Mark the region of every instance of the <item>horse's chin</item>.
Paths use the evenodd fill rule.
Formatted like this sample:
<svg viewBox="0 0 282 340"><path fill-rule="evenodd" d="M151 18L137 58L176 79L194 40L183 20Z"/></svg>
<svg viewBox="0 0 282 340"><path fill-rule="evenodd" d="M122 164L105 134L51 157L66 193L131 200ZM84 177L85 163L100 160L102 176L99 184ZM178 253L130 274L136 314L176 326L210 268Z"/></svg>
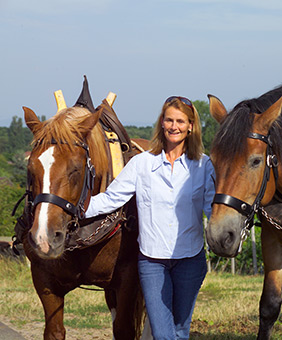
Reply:
<svg viewBox="0 0 282 340"><path fill-rule="evenodd" d="M64 248L63 248L59 250L57 249L50 249L47 254L43 252L39 249L35 250L38 256L43 259L46 260L53 260L58 259L62 257L64 252Z"/></svg>
<svg viewBox="0 0 282 340"><path fill-rule="evenodd" d="M62 257L65 249L64 243L60 244L56 244L56 247L55 247L46 242L45 243L37 244L33 239L31 233L29 233L28 236L28 241L29 245L36 254L36 255L42 259L47 260L53 260Z"/></svg>
<svg viewBox="0 0 282 340"><path fill-rule="evenodd" d="M206 230L206 236L208 244L211 250L217 255L223 257L234 257L238 255L240 245L241 241L241 232L243 224L243 220L240 214L236 214L231 216L225 215L222 220L216 219L212 216Z"/></svg>

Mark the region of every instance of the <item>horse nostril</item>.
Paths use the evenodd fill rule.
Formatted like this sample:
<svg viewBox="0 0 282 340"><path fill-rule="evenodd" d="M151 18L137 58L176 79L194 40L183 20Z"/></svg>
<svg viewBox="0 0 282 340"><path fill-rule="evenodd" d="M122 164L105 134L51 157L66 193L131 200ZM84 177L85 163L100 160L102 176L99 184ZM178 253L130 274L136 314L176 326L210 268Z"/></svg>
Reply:
<svg viewBox="0 0 282 340"><path fill-rule="evenodd" d="M54 243L57 244L62 244L64 240L64 233L60 231L56 231L58 232L55 232L54 237Z"/></svg>
<svg viewBox="0 0 282 340"><path fill-rule="evenodd" d="M225 235L227 236L222 240L222 248L228 248L232 246L234 242L234 238L235 236L233 232L229 232Z"/></svg>

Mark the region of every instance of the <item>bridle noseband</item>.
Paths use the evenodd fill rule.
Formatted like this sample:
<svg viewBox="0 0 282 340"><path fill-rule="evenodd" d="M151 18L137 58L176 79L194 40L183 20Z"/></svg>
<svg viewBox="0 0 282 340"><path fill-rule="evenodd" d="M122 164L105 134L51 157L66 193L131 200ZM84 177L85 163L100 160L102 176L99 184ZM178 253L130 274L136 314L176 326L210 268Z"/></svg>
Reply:
<svg viewBox="0 0 282 340"><path fill-rule="evenodd" d="M257 139L266 143L267 144L266 157L266 164L263 177L262 183L259 191L252 205L237 198L226 194L215 194L214 199L212 204L223 204L228 206L234 209L244 216L246 216L244 223L244 227L241 232L241 241L238 252L241 250L242 243L247 237L253 225L254 220L254 216L258 211L260 203L265 193L266 187L270 177L270 171L272 167L273 169L275 181L277 181L278 175L278 161L276 156L273 152L273 144L271 140L270 134L267 136L256 133L250 132L247 138Z"/></svg>

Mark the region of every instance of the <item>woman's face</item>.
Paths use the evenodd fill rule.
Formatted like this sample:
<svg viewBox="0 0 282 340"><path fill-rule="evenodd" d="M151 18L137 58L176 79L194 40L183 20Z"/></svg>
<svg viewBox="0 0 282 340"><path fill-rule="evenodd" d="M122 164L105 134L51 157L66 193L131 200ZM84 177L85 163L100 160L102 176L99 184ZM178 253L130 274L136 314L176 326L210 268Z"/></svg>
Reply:
<svg viewBox="0 0 282 340"><path fill-rule="evenodd" d="M184 144L185 138L187 137L189 129L192 131L193 125L188 119L187 115L178 109L172 106L171 106L166 109L162 123L164 134L168 144L172 145Z"/></svg>

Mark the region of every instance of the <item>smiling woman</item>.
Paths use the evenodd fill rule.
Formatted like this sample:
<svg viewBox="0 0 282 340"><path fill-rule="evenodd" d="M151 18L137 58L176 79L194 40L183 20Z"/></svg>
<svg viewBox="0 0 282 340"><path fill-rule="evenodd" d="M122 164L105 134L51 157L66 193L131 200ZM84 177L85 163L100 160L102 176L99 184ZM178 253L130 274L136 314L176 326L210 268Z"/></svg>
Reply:
<svg viewBox="0 0 282 340"><path fill-rule="evenodd" d="M85 217L89 217L111 212L123 205L136 194L139 224L139 258L138 265L140 279L154 339L188 339L192 315L197 295L206 274L206 265L204 249L202 218L203 210L209 217L211 210L211 202L214 194L213 167L209 158L203 154L200 120L196 109L187 98L179 97L171 97L165 101L158 119L154 136L152 140L152 149L136 156L131 159L105 192L92 197Z"/></svg>

